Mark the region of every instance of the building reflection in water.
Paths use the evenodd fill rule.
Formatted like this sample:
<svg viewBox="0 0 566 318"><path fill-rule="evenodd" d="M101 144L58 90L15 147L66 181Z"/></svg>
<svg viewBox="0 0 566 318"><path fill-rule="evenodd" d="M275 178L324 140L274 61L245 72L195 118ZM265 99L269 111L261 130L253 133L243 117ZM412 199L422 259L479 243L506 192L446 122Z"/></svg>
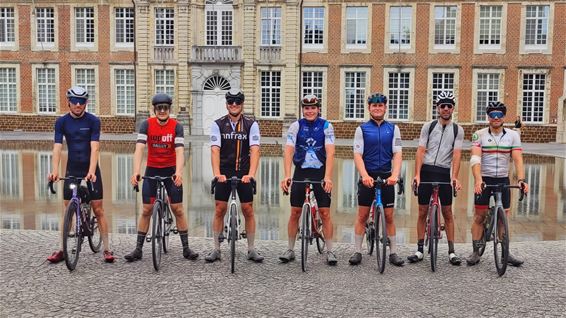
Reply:
<svg viewBox="0 0 566 318"><path fill-rule="evenodd" d="M52 231L59 231L59 219L62 212L62 182L58 183L56 195L50 194L47 187L46 177L51 170L51 144L42 142L0 150L0 220L2 229L26 229ZM510 225L513 241L536 240L566 240L566 194L565 159L553 158L527 157L525 167L527 180L531 189L527 198L522 202L517 202L517 193L513 194ZM105 197L104 207L113 233L136 234L142 195L133 191L129 181L133 168L133 148L130 144L104 142L100 161ZM278 185L284 174L282 155L261 157L257 175L258 187L254 203L257 227L257 238L264 240L287 240L287 224L290 212L289 197L282 194ZM184 184L184 204L189 220L191 236L212 237L212 227L214 200L210 192L210 182L213 176L210 164L210 148L208 144L197 143L186 149L186 165L183 180L190 180ZM341 242L354 242L353 224L357 209L357 182L359 175L351 158L336 158L335 163L331 212L333 216L335 239ZM405 182L403 195L396 195L395 214L397 229L397 239L401 245L416 243L417 200L410 190L414 172L414 160L404 160L401 172ZM465 188L455 200L454 208L457 242L471 242L470 227L473 217L473 180L468 163L463 161L461 170L460 179ZM66 163L66 151L63 155L63 167Z"/></svg>

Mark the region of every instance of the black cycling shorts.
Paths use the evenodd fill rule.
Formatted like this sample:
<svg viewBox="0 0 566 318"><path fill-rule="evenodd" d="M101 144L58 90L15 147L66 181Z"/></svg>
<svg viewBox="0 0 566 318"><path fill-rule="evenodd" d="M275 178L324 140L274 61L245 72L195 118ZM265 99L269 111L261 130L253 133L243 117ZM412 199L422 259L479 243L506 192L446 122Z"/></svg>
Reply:
<svg viewBox="0 0 566 318"><path fill-rule="evenodd" d="M151 204L155 201L157 190L157 181L144 179L142 187L142 200L144 204ZM164 184L169 198L169 202L173 204L182 203L183 197L183 190L182 186L176 187L172 179L168 179L164 181ZM146 167L145 176L152 177L158 176L163 177L168 177L174 175L177 168L173 167L162 168Z"/></svg>
<svg viewBox="0 0 566 318"><path fill-rule="evenodd" d="M450 169L429 166L424 164L421 169L420 178L420 182L444 182L451 183ZM418 205L427 205L429 204L432 192L432 185L428 184L420 184L418 188ZM448 185L439 185L439 199L442 206L451 206L453 197L452 190L452 186Z"/></svg>
<svg viewBox="0 0 566 318"><path fill-rule="evenodd" d="M362 184L360 179L358 183L358 206L370 207L375 197L375 188L369 188ZM394 207L395 193L394 186L382 186L381 197L384 208L390 208ZM368 174L375 179L379 176L383 179L387 179L392 174L389 172L385 173L375 172L369 172Z"/></svg>
<svg viewBox="0 0 566 318"><path fill-rule="evenodd" d="M251 183L244 184L246 183L239 182L237 188L237 193L240 203L248 203L253 202L253 188ZM215 189L215 200L218 201L228 202L230 198L231 190L231 185L229 180L226 181L228 182L224 183L217 182ZM227 179L229 179L233 176L240 178L249 172L240 171L236 172L232 171L221 171L221 174L225 175Z"/></svg>
<svg viewBox="0 0 566 318"><path fill-rule="evenodd" d="M319 169L303 169L299 167L295 167L293 179L301 181L307 179L314 181L320 181L324 179L325 171L325 166ZM290 202L292 207L302 207L305 199L305 188L306 184L302 183L292 183L290 191ZM331 200L330 193L325 192L321 184L313 184L313 190L317 203L318 207L327 208L331 206Z"/></svg>
<svg viewBox="0 0 566 318"><path fill-rule="evenodd" d="M495 195L494 188L485 188L480 196L475 196L475 205L484 206L489 206L490 197L492 194ZM505 184L508 185L510 184L509 178L507 177L502 178L482 177L483 182L487 185ZM502 194L502 204L504 209L510 209L510 188L504 188Z"/></svg>
<svg viewBox="0 0 566 318"><path fill-rule="evenodd" d="M71 176L83 178L88 174L89 164L84 164L68 163L67 165L66 176ZM103 199L103 185L99 166L97 165L95 173L96 177L96 182L92 183L93 189L94 187L94 192L90 192L90 200L99 200ZM65 180L63 194L64 200L70 200L72 197L72 191L69 187L72 181L69 180Z"/></svg>

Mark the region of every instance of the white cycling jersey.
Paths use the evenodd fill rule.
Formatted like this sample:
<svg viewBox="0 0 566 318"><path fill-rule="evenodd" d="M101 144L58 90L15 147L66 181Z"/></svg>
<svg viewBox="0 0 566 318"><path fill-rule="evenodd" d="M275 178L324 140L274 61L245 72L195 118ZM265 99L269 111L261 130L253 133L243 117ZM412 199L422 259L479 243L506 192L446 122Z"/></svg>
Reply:
<svg viewBox="0 0 566 318"><path fill-rule="evenodd" d="M519 134L515 131L503 128L501 133L493 135L488 127L477 131L472 136L472 147L480 147L482 152L481 159L481 176L500 178L509 176L509 168L511 155L512 151L522 151L521 143Z"/></svg>

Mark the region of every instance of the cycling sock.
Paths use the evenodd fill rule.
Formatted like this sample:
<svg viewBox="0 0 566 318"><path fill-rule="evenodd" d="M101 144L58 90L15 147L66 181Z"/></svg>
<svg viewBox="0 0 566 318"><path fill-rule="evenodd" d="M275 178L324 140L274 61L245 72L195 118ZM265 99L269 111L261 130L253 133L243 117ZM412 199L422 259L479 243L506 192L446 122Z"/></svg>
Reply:
<svg viewBox="0 0 566 318"><path fill-rule="evenodd" d="M189 247L188 242L188 230L184 231L178 231L183 248L187 248Z"/></svg>
<svg viewBox="0 0 566 318"><path fill-rule="evenodd" d="M395 254L396 252L396 245L395 236L390 236L389 238L388 236L390 247L390 254Z"/></svg>
<svg viewBox="0 0 566 318"><path fill-rule="evenodd" d="M145 243L146 235L148 233L138 231L137 239L137 243L136 248L141 250L143 247L144 241Z"/></svg>
<svg viewBox="0 0 566 318"><path fill-rule="evenodd" d="M292 238L290 236L288 239L288 249L290 250L294 250L295 240L296 242L296 236Z"/></svg>
<svg viewBox="0 0 566 318"><path fill-rule="evenodd" d="M355 252L360 253L361 253L362 247L363 238L365 238L361 235L355 235Z"/></svg>
<svg viewBox="0 0 566 318"><path fill-rule="evenodd" d="M449 250L448 253L450 254L455 252L454 249L454 242L452 241L448 241Z"/></svg>
<svg viewBox="0 0 566 318"><path fill-rule="evenodd" d="M423 253L424 253L424 239L420 239L422 240L418 240L417 248L418 252Z"/></svg>
<svg viewBox="0 0 566 318"><path fill-rule="evenodd" d="M109 247L109 240L108 233L104 233L106 234L101 235L102 243L103 241L104 251L108 251L110 250Z"/></svg>
<svg viewBox="0 0 566 318"><path fill-rule="evenodd" d="M248 246L248 251L254 250L255 248L254 244L255 240L255 234L246 233L246 235Z"/></svg>
<svg viewBox="0 0 566 318"><path fill-rule="evenodd" d="M473 252L479 252L479 249L482 244L481 240L473 240Z"/></svg>
<svg viewBox="0 0 566 318"><path fill-rule="evenodd" d="M213 232L213 236L214 244L216 250L220 250L220 244L219 237L221 233L217 232Z"/></svg>

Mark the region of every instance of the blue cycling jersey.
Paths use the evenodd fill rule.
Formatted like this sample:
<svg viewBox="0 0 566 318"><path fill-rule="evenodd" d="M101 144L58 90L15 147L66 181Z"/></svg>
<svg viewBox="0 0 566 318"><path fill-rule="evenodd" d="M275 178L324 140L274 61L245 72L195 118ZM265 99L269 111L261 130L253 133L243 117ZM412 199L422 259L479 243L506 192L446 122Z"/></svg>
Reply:
<svg viewBox="0 0 566 318"><path fill-rule="evenodd" d="M85 112L83 116L79 118L74 118L68 113L65 115L58 118L55 123L55 131L54 142L62 144L64 136L67 144L68 154L68 168L74 164L84 166L90 164L90 154L91 152L90 141L99 141L100 137L100 119L94 115L87 112Z"/></svg>
<svg viewBox="0 0 566 318"><path fill-rule="evenodd" d="M365 167L367 172L391 172L391 163L394 153L401 151L401 139L399 127L392 123L384 121L379 124L375 120L370 120L363 124L356 129L354 141L354 152L362 155Z"/></svg>
<svg viewBox="0 0 566 318"><path fill-rule="evenodd" d="M296 166L305 169L309 168L320 169L326 162L326 150L325 145L334 144L334 132L331 123L319 117L313 121L309 121L303 118L293 123L290 127L287 136L287 145L294 146L295 150L293 161Z"/></svg>

